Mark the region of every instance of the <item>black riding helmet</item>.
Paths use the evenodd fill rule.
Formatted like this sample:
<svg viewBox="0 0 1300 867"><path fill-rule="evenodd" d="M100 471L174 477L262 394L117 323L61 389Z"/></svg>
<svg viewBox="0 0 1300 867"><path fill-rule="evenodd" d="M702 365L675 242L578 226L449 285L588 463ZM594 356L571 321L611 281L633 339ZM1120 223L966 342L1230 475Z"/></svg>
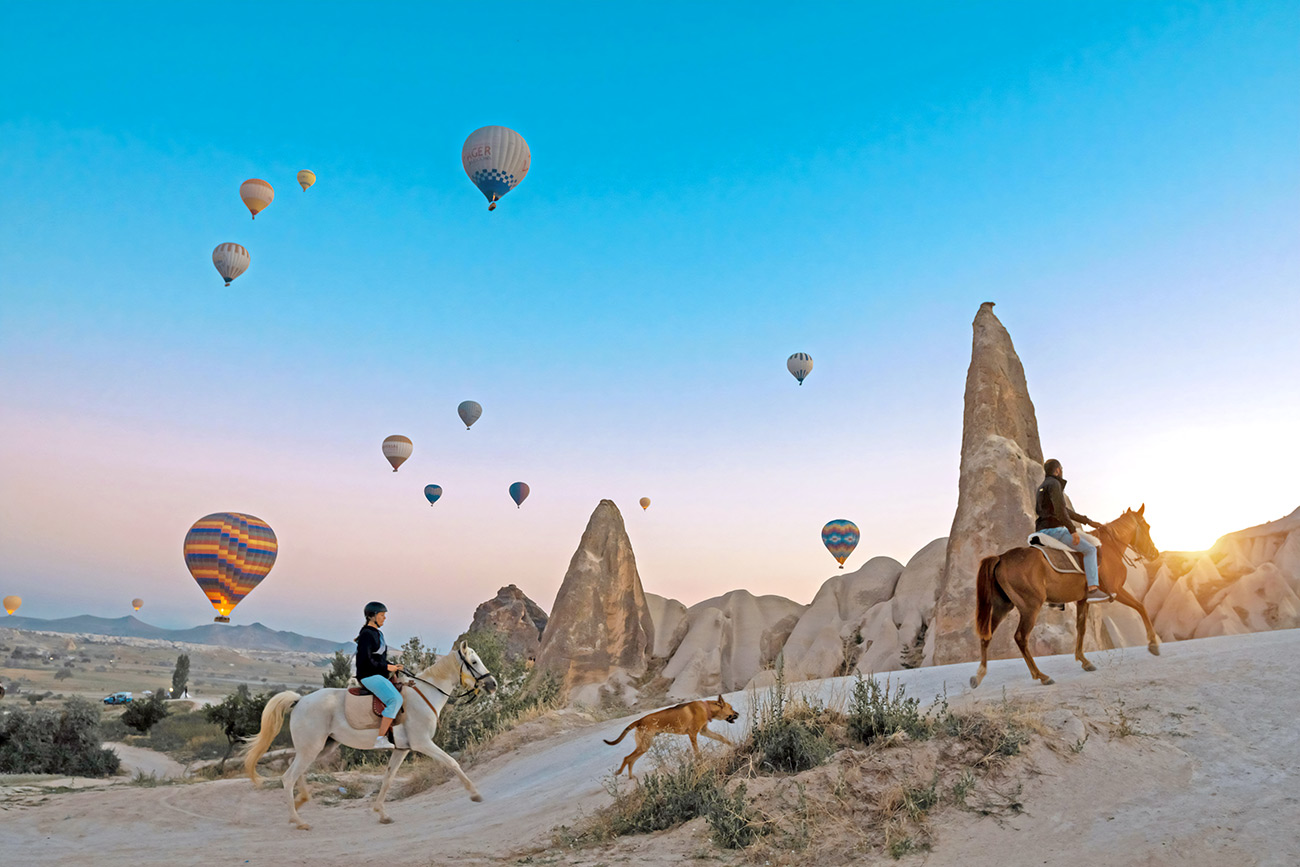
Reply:
<svg viewBox="0 0 1300 867"><path fill-rule="evenodd" d="M388 609L383 603L376 601L371 601L364 606L364 617L368 621L380 613L386 613Z"/></svg>

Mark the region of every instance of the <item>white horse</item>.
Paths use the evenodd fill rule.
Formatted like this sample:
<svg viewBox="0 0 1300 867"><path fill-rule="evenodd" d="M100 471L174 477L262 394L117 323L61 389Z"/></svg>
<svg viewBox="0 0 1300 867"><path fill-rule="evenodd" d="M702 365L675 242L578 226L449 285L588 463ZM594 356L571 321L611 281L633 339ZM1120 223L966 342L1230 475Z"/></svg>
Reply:
<svg viewBox="0 0 1300 867"><path fill-rule="evenodd" d="M291 691L282 692L269 699L264 709L259 733L251 739L244 765L256 788L261 786L256 764L281 729L286 713L290 714L290 728L296 756L281 779L290 805L290 822L303 830L310 830L296 809L311 798L305 779L300 793L295 800L294 788L331 738L354 749L373 749L376 729L354 730L347 722L344 711L345 689L327 688L303 696ZM432 757L451 769L459 778L476 803L483 799L456 760L434 744L433 739L443 707L458 686L469 690L494 692L498 685L473 649L462 640L456 648L416 675L403 691L405 723L393 730L396 745L373 806L383 824L391 822L384 809L384 799L397 770L412 749Z"/></svg>

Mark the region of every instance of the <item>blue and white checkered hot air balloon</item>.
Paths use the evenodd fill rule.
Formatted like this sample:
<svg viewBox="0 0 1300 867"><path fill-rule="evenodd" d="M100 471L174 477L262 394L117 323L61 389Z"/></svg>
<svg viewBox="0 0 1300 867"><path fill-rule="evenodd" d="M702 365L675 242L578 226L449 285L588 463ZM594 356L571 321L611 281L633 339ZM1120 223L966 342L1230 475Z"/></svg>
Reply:
<svg viewBox="0 0 1300 867"><path fill-rule="evenodd" d="M487 126L474 131L466 140L462 149L462 162L467 175L489 201L489 210L494 210L498 200L522 181L529 171L531 159L529 147L523 137L513 130L500 126Z"/></svg>

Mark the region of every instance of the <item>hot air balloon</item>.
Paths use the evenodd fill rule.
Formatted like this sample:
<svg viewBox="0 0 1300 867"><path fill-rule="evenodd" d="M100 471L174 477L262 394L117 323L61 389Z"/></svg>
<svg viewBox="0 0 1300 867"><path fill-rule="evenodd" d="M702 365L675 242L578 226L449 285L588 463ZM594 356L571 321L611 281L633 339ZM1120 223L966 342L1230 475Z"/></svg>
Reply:
<svg viewBox="0 0 1300 867"><path fill-rule="evenodd" d="M860 537L859 529L853 522L842 519L827 522L822 531L822 539L825 546L831 554L840 564L841 570L845 561L850 555L858 544Z"/></svg>
<svg viewBox="0 0 1300 867"><path fill-rule="evenodd" d="M440 485L433 484L425 486L424 493L431 506L442 496L443 490Z"/></svg>
<svg viewBox="0 0 1300 867"><path fill-rule="evenodd" d="M462 422L466 424L467 430L482 416L482 408L480 404L471 400L467 400L460 403L458 407L458 414Z"/></svg>
<svg viewBox="0 0 1300 867"><path fill-rule="evenodd" d="M140 598L136 598L132 600L132 604L133 610L138 611L144 605L144 600Z"/></svg>
<svg viewBox="0 0 1300 867"><path fill-rule="evenodd" d="M521 506L522 502L529 496L530 490L529 486L523 482L516 482L510 485L509 490L510 495L516 504L517 508Z"/></svg>
<svg viewBox="0 0 1300 867"><path fill-rule="evenodd" d="M409 438L399 435L393 435L386 438L383 442L383 454L393 467L393 472L397 472L399 466L409 458L413 450L413 443Z"/></svg>
<svg viewBox="0 0 1300 867"><path fill-rule="evenodd" d="M274 564L279 544L272 529L262 520L247 514L224 512L209 515L196 522L186 534L183 549L187 567L218 613L215 622L228 623L230 611L263 580Z"/></svg>
<svg viewBox="0 0 1300 867"><path fill-rule="evenodd" d="M487 126L474 131L466 140L462 149L462 160L464 169L471 180L489 200L489 210L494 210L498 200L521 182L528 173L530 165L530 150L525 140L516 132L503 126Z"/></svg>
<svg viewBox="0 0 1300 867"><path fill-rule="evenodd" d="M20 607L22 603L21 597L14 595L3 597L3 607L8 615L13 615Z"/></svg>
<svg viewBox="0 0 1300 867"><path fill-rule="evenodd" d="M246 248L236 243L229 242L220 244L214 249L212 256L214 265L225 282L225 286L230 286L231 282L246 271L252 259Z"/></svg>
<svg viewBox="0 0 1300 867"><path fill-rule="evenodd" d="M253 218L272 203L275 194L272 186L266 181L259 179L248 179L240 186L240 197L251 212Z"/></svg>
<svg viewBox="0 0 1300 867"><path fill-rule="evenodd" d="M642 497L639 502L639 503L643 510L647 510L651 503L650 498L646 497Z"/></svg>
<svg viewBox="0 0 1300 867"><path fill-rule="evenodd" d="M316 182L316 175L312 171L303 169L297 173L297 179L304 192Z"/></svg>
<svg viewBox="0 0 1300 867"><path fill-rule="evenodd" d="M797 379L800 386L804 380L810 373L814 367L813 359L806 353L798 352L791 355L787 362L787 367L790 373Z"/></svg>

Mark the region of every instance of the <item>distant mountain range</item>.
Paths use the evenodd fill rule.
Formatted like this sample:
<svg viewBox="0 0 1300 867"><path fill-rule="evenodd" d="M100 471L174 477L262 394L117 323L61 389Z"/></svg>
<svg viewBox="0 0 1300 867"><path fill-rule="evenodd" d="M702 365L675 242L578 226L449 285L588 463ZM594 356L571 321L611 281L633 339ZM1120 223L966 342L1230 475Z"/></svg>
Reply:
<svg viewBox="0 0 1300 867"><path fill-rule="evenodd" d="M352 642L340 643L290 632L273 630L260 623L233 626L211 623L183 630L165 629L148 624L131 615L118 618L105 618L87 615L56 619L45 619L13 615L0 618L0 628L7 628L69 633L81 633L147 639L155 639L254 650L278 650L330 654L337 650L354 650Z"/></svg>

